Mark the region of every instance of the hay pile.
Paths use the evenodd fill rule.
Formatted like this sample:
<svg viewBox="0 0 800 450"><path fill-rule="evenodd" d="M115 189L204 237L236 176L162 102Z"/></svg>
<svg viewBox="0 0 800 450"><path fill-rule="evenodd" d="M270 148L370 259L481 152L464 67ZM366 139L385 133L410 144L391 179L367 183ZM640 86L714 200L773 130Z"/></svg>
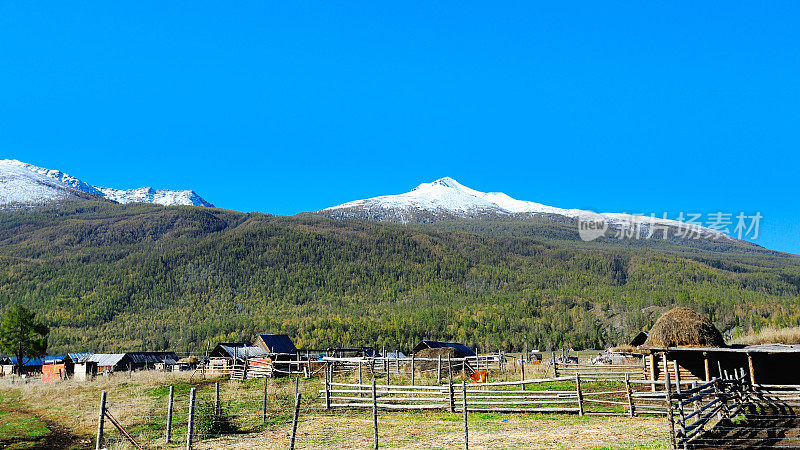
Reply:
<svg viewBox="0 0 800 450"><path fill-rule="evenodd" d="M436 361L415 361L415 365L419 368L416 370L427 371L431 371L435 372L438 366L438 361L437 359L440 355L442 359L442 367L445 374L446 374L447 360L448 356L453 359L462 357L452 348L448 347L443 347L441 348L426 348L419 351L414 354L415 358L429 358Z"/></svg>
<svg viewBox="0 0 800 450"><path fill-rule="evenodd" d="M666 312L657 320L652 328L644 345L648 347L678 347L682 346L705 347L725 347L726 345L720 331L706 318L701 316L693 310L685 307L677 307Z"/></svg>

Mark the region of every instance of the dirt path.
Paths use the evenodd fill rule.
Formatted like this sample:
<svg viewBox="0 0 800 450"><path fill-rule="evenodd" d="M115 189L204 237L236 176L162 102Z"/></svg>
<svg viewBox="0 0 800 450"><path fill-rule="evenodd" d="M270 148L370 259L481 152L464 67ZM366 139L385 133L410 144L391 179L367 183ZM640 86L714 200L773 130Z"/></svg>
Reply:
<svg viewBox="0 0 800 450"><path fill-rule="evenodd" d="M35 444L34 448L47 450L58 449L70 449L75 447L80 443L80 438L71 433L69 430L59 423L46 418L32 411L16 408L8 408L7 411L14 412L34 417L45 425L49 431L47 435L37 440L36 439L16 438L5 440L0 440L3 447L10 446L14 444Z"/></svg>

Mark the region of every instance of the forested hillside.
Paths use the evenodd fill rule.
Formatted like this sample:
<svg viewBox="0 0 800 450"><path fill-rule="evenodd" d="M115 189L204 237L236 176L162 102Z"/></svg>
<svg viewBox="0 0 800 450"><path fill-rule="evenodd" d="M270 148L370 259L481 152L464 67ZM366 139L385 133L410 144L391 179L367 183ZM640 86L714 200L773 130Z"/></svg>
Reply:
<svg viewBox="0 0 800 450"><path fill-rule="evenodd" d="M179 351L203 349L206 342L249 340L258 332L288 333L299 346L316 348L338 345L372 345L407 348L420 338L453 339L486 349L557 346L599 347L620 342L653 322L662 309L680 303L709 314L720 329L733 334L768 325L800 325L800 258L752 247L726 243L683 246L667 242L616 243L607 239L591 243L576 241L570 228L547 222L512 223L471 221L409 226L338 221L318 216L277 217L205 208L75 201L54 206L0 213L0 309L18 301L34 308L51 326L51 353L87 350L95 351L172 349Z"/></svg>

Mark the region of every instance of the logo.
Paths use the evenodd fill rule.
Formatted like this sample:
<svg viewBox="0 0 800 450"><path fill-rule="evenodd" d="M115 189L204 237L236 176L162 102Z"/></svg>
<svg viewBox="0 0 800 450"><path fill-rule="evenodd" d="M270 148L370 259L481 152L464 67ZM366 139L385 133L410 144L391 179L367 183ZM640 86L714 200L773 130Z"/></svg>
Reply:
<svg viewBox="0 0 800 450"><path fill-rule="evenodd" d="M608 228L608 224L602 215L588 211L578 216L578 231L582 240L587 241L592 241L604 235Z"/></svg>

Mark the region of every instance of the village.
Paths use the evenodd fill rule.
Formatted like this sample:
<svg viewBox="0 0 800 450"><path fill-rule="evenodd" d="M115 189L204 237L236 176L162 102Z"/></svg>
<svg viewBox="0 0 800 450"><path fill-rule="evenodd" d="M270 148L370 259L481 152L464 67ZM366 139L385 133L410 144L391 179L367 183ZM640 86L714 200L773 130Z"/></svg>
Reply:
<svg viewBox="0 0 800 450"><path fill-rule="evenodd" d="M23 374L15 374L15 359L7 357L2 360L3 378L9 387L22 385L36 390L64 384L69 391L94 392L92 385L103 389L100 404L82 403L86 417L99 417L92 441L98 449L112 444L137 448L163 445L202 448L228 436L246 434L252 439L267 435L270 416L292 414L289 449L301 444L297 429L304 415L354 417L372 413L372 446L380 446L379 415L463 414L463 446L469 446L470 413L497 414L528 422L553 415L639 420L664 431L660 445L679 448L714 446L741 432L747 421L731 422L736 417L750 417L751 425L774 419L765 407L786 408L800 400L800 381L796 371L784 369L800 365L800 346L783 344L727 345L718 330L707 320L687 308L676 308L664 314L648 332L641 332L628 343L602 351L566 349L480 352L462 343L422 340L409 353L369 347L314 349L298 349L289 335L260 333L253 342L224 342L209 346L203 354L180 357L176 352L77 353L26 360ZM145 379L160 385L170 385L164 410L156 404L130 406L137 411L146 406L147 414L130 415L118 400L114 385ZM156 418L162 426L142 434L142 427ZM485 439L479 434L472 434L474 443ZM190 391L172 391L177 384ZM765 417L754 418L757 410ZM758 443L758 431L751 438Z"/></svg>

